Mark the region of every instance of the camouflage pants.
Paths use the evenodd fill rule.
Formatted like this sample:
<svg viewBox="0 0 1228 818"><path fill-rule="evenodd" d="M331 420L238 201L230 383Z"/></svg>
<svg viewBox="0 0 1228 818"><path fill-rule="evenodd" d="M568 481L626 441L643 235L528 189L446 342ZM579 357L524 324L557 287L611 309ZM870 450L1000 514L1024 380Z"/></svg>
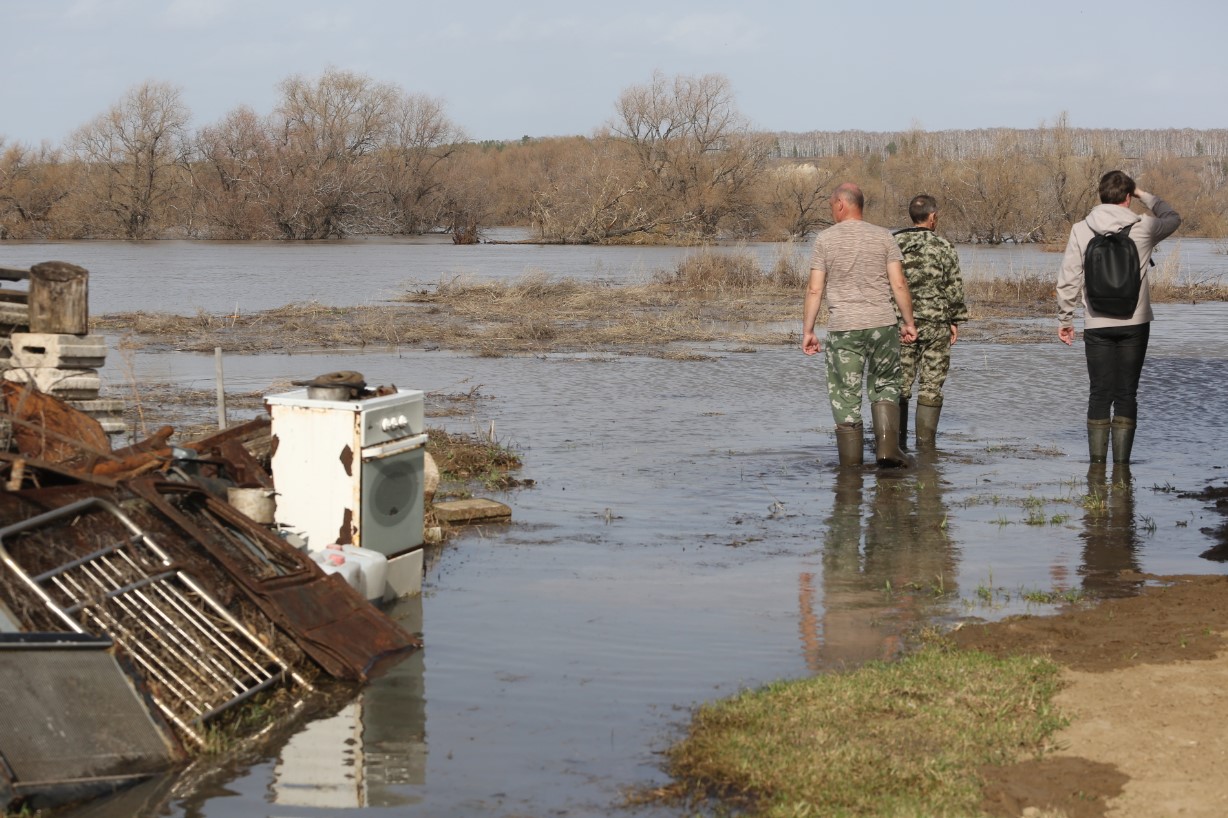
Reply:
<svg viewBox="0 0 1228 818"><path fill-rule="evenodd" d="M826 334L825 357L828 393L834 418L837 424L861 422L863 379L871 403L882 400L897 401L900 394L900 340L896 324L868 329L832 332Z"/></svg>
<svg viewBox="0 0 1228 818"><path fill-rule="evenodd" d="M906 399L911 397L914 380L919 380L917 391L919 401L932 406L941 406L943 401L942 388L948 375L950 362L950 325L941 322L917 321L918 338L912 345L901 345L900 356L902 383L901 396Z"/></svg>

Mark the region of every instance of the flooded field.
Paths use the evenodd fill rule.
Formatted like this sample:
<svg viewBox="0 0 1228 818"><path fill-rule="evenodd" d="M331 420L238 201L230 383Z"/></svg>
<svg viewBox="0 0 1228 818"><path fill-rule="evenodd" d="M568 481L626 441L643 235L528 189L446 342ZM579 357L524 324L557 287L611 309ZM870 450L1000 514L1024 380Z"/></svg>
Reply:
<svg viewBox="0 0 1228 818"><path fill-rule="evenodd" d="M960 343L955 350L936 454L901 472L839 471L821 366L794 347L699 347L695 361L620 355L533 355L493 358L411 348L226 357L226 389L241 393L285 390L290 380L342 369L362 371L368 383L425 390L429 424L457 432L490 431L521 454L530 488L486 495L513 507L510 524L473 528L429 552L423 597L402 602L393 612L422 634L426 647L328 717L314 720L263 755L203 781L160 780L109 806L114 816L159 810L170 816L221 818L369 815L474 816L606 816L620 814L627 794L666 783L658 755L687 723L690 707L748 687L896 655L920 626L1043 612L1090 594L1130 594L1144 574L1225 573L1225 565L1202 558L1222 517L1187 494L1224 481L1219 408L1228 404L1228 348L1221 335L1228 304L1159 305L1140 395L1139 428L1132 469L1089 474L1083 425L1087 375L1080 345ZM114 351L102 376L109 394L130 395L136 382L213 389L212 355ZM291 259L279 261L278 304L313 297L302 281L327 282L342 261L328 252L301 272L300 248L287 248ZM193 297L167 284L162 310L190 313ZM445 415L449 395L476 394L471 415ZM662 806L636 809L636 815L682 817L687 809ZM88 246L73 246L74 262L92 268ZM368 295L330 283L332 298ZM239 285L212 282L232 302ZM215 248L214 268L234 262ZM18 263L7 245L0 263ZM401 267L414 268L409 245Z"/></svg>
<svg viewBox="0 0 1228 818"><path fill-rule="evenodd" d="M645 281L661 270L673 270L684 257L701 251L697 248L612 246L603 247L489 243L455 247L447 236L437 235L405 239L381 239L318 243L246 242L240 243L183 241L58 243L0 242L0 266L27 268L42 261L63 259L91 270L91 314L145 310L177 314L249 312L278 308L288 303L313 301L332 306L349 306L387 301L403 292L456 278L517 279L535 271L557 278L623 283ZM1056 276L1061 256L1034 245L958 246L966 278ZM1164 242L1156 256L1158 269L1188 281L1222 281L1228 262L1223 241L1178 238ZM721 252L752 254L764 269L771 269L781 257L799 265L808 263L810 242L793 243L751 243L715 248ZM529 235L521 228L488 230L489 241L520 241Z"/></svg>
<svg viewBox="0 0 1228 818"><path fill-rule="evenodd" d="M369 381L426 390L429 406L476 389L482 397L473 416L427 419L453 431L489 430L521 452L535 487L492 497L513 506L511 524L472 530L431 553L423 598L398 612L420 626L427 647L335 718L310 725L276 755L234 771L227 781L176 799L171 815L217 817L371 814L596 816L615 814L627 791L665 783L656 754L678 733L693 705L751 686L893 655L919 626L1048 610L1085 594L1126 594L1141 580L1118 573L1221 573L1225 566L1198 557L1213 543L1200 529L1219 524L1219 514L1182 495L1223 479L1214 408L1228 399L1228 349L1212 336L1228 306L1164 306L1144 378L1135 463L1129 473L1088 474L1082 418L1086 378L1081 350L1057 345L958 345L937 455L902 473L839 473L819 366L790 347L736 352L709 347L706 361L668 361L633 357L539 356L495 359L422 351L228 357L228 389L253 392L289 378L344 368L360 369ZM213 363L207 356L139 354L133 363L140 378L208 389ZM684 811L661 807L638 814L680 816Z"/></svg>

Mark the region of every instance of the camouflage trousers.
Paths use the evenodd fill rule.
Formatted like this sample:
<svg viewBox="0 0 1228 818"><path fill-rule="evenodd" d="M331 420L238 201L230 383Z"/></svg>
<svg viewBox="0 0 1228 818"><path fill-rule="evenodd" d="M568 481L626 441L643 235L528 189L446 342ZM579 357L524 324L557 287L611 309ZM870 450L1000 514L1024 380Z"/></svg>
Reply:
<svg viewBox="0 0 1228 818"><path fill-rule="evenodd" d="M863 380L871 403L883 400L897 402L900 394L900 340L897 325L890 325L869 329L828 332L824 346L828 394L836 424L862 422Z"/></svg>
<svg viewBox="0 0 1228 818"><path fill-rule="evenodd" d="M917 395L920 402L933 406L941 406L943 401L942 389L949 372L950 358L950 325L942 322L917 321L918 338L912 345L901 345L900 358L902 382L901 395L906 401L912 395L914 380L918 380Z"/></svg>

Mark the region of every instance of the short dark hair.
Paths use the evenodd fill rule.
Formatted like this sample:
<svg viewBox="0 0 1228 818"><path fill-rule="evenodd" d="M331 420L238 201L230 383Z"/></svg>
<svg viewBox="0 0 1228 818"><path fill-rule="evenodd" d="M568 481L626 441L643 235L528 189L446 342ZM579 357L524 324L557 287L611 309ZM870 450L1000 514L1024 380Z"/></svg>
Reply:
<svg viewBox="0 0 1228 818"><path fill-rule="evenodd" d="M926 194L918 194L911 200L908 210L911 221L915 224L919 224L925 221L932 214L938 211L938 205L936 200L933 196Z"/></svg>
<svg viewBox="0 0 1228 818"><path fill-rule="evenodd" d="M1101 178L1099 184L1099 196L1101 203L1112 204L1123 204L1127 197L1135 194L1136 186L1134 180L1122 171L1118 170L1106 172Z"/></svg>

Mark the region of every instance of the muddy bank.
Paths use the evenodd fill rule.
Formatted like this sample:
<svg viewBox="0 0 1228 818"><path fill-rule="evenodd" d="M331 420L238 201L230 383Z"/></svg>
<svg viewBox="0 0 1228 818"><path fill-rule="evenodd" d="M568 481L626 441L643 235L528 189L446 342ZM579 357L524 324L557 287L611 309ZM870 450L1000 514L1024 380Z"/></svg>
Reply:
<svg viewBox="0 0 1228 818"><path fill-rule="evenodd" d="M1049 616L1025 616L994 623L964 626L951 636L959 646L1000 655L1041 654L1063 665L1065 688L1056 702L1072 723L1057 738L1057 751L1038 759L982 771L987 783L985 808L991 815L1014 818L1030 807L1073 818L1109 815L1121 818L1148 818L1159 815L1222 816L1228 806L1228 780L1222 776L1222 760L1228 753L1228 738L1219 727L1228 710L1228 576L1138 576L1145 583L1137 597L1114 599Z"/></svg>

